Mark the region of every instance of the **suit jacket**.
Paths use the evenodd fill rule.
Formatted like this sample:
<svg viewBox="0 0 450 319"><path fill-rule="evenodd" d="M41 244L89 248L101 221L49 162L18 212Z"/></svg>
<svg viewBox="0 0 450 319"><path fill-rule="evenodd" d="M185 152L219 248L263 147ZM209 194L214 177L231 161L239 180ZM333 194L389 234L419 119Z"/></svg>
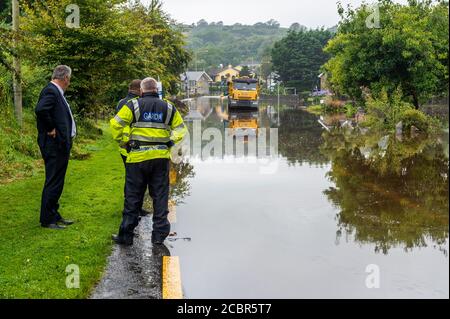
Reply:
<svg viewBox="0 0 450 319"><path fill-rule="evenodd" d="M55 140L59 149L69 152L72 146L72 119L68 107L65 102L63 97L56 86L52 83L49 83L41 92L35 111L37 118L38 139L38 143L41 148L44 148L48 137L47 133L53 131L51 130L56 129L56 136Z"/></svg>

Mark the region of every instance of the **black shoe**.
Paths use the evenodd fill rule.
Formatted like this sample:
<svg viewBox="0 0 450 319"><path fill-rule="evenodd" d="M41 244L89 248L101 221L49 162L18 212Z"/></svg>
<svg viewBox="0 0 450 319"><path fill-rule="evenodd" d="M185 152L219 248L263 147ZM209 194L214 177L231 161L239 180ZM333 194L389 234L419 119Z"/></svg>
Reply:
<svg viewBox="0 0 450 319"><path fill-rule="evenodd" d="M66 229L66 227L61 225L53 224L50 224L46 225L41 225L42 227L51 229L56 230L62 230Z"/></svg>
<svg viewBox="0 0 450 319"><path fill-rule="evenodd" d="M132 246L133 244L133 240L125 240L118 235L114 235L116 234L112 235L112 239L116 244L126 246Z"/></svg>
<svg viewBox="0 0 450 319"><path fill-rule="evenodd" d="M144 209L141 209L140 214L140 216L144 217L150 215L151 213L151 212Z"/></svg>
<svg viewBox="0 0 450 319"><path fill-rule="evenodd" d="M59 224L66 225L66 226L74 224L74 222L70 220L67 220L63 218L58 221L56 222Z"/></svg>
<svg viewBox="0 0 450 319"><path fill-rule="evenodd" d="M153 240L152 238L152 244L157 245L163 245L164 241L157 240Z"/></svg>

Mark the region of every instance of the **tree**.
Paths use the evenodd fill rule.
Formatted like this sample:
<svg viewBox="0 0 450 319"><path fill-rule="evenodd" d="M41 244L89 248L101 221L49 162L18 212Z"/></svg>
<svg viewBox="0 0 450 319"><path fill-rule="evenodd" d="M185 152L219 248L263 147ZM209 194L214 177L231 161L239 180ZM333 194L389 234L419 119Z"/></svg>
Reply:
<svg viewBox="0 0 450 319"><path fill-rule="evenodd" d="M243 77L250 77L251 73L250 70L248 66L243 66L241 71L240 72L240 76Z"/></svg>
<svg viewBox="0 0 450 319"><path fill-rule="evenodd" d="M293 31L297 31L297 32L302 30L306 30L306 27L303 26L298 23L293 23L290 27L289 29Z"/></svg>
<svg viewBox="0 0 450 319"><path fill-rule="evenodd" d="M3 20L4 21L8 23L11 23L11 4L12 4L11 0L6 0L8 1L4 1L0 2L0 24Z"/></svg>
<svg viewBox="0 0 450 319"><path fill-rule="evenodd" d="M271 19L265 23L270 27L274 28L278 28L280 27L280 23L277 21L273 19Z"/></svg>
<svg viewBox="0 0 450 319"><path fill-rule="evenodd" d="M0 65L2 65L11 71L12 71L12 65L9 60L9 56L13 53L12 44L12 38L13 34L11 30L11 25L12 21L11 16L12 8L12 4L11 0L6 1L2 1L0 4Z"/></svg>
<svg viewBox="0 0 450 319"><path fill-rule="evenodd" d="M198 54L199 62L207 70L214 70L219 64L228 65L242 65L247 63L252 60L256 62L262 61L267 51L271 49L274 43L285 36L287 32L287 28L280 28L274 29L264 23L258 23L254 25L230 25L220 26L217 22L215 26L194 27L187 30L189 49ZM190 68L196 68L193 62Z"/></svg>
<svg viewBox="0 0 450 319"><path fill-rule="evenodd" d="M274 44L272 51L272 56L273 68L280 76L281 80L285 82L290 86L294 86L300 91L312 90L317 82L317 76L319 75L321 66L328 60L328 55L322 51L332 35L330 32L322 29L313 30L289 31L287 36Z"/></svg>
<svg viewBox="0 0 450 319"><path fill-rule="evenodd" d="M86 114L98 113L104 107L110 107L122 94L131 79L149 76L160 77L166 89L173 92L180 73L190 57L184 47L183 35L171 25L169 17L162 11L159 1L152 1L148 8L138 3L130 6L121 6L126 1L118 0L101 1L97 0L86 0L80 3L81 28L68 28L65 23L66 16L65 7L73 2L69 0L49 0L44 2L39 1L25 7L26 17L23 27L25 33L23 53L32 63L45 67L50 72L55 65L64 64L71 66L74 72L71 86L67 94L74 97L71 100L77 113Z"/></svg>
<svg viewBox="0 0 450 319"><path fill-rule="evenodd" d="M208 22L206 20L202 19L197 22L197 27L206 27L208 26Z"/></svg>
<svg viewBox="0 0 450 319"><path fill-rule="evenodd" d="M410 100L416 108L433 95L438 95L447 92L448 78L448 51L449 47L448 36L448 2L441 2L409 0L408 5L395 4L388 0L379 0L378 5L380 16L380 28L368 28L367 21L373 13L373 9L366 4L355 10L350 8L347 12L341 9L342 19L339 25L336 37L329 42L325 51L331 55L331 59L326 63L325 68L329 74L329 80L336 92L348 95L363 102L363 92L364 88L370 89L372 94L377 95L381 93L383 89L392 95L399 87L404 93L405 99Z"/></svg>

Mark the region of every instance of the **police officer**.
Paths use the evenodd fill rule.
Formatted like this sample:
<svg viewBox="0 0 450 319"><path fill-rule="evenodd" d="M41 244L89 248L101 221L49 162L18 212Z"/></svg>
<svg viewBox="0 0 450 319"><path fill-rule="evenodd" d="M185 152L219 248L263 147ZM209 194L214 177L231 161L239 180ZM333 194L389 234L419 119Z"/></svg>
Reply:
<svg viewBox="0 0 450 319"><path fill-rule="evenodd" d="M122 245L133 245L134 228L137 227L141 200L147 188L153 201L153 222L152 243L161 245L170 233L170 224L167 217L168 213L170 159L170 150L175 144L180 142L187 133L187 129L180 114L173 105L159 98L156 79L148 78L141 81L141 91L142 97L138 99L133 99L126 104L111 121L112 137L121 144L122 140L124 129L130 126L130 138L127 144L128 148L126 171L125 203L122 222L119 230L119 234L112 237L115 242Z"/></svg>
<svg viewBox="0 0 450 319"><path fill-rule="evenodd" d="M129 86L129 90L127 96L120 100L116 108L116 113L120 112L120 111L127 103L133 99L136 99L140 97L140 88L141 80L137 79L131 82ZM128 154L126 146L129 140L130 127L125 127L123 132L123 136L122 141L119 145L119 151L121 155L125 168ZM144 200L142 197L140 216L146 216L150 214L150 212L142 208Z"/></svg>

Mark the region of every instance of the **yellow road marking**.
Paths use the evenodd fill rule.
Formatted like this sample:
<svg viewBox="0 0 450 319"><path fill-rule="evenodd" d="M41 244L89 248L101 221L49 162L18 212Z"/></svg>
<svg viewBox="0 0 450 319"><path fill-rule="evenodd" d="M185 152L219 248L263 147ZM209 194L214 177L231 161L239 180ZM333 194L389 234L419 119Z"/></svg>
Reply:
<svg viewBox="0 0 450 319"><path fill-rule="evenodd" d="M183 296L181 282L180 265L178 256L163 256L163 268L162 277L163 275L162 282L162 291L163 299L183 299Z"/></svg>

